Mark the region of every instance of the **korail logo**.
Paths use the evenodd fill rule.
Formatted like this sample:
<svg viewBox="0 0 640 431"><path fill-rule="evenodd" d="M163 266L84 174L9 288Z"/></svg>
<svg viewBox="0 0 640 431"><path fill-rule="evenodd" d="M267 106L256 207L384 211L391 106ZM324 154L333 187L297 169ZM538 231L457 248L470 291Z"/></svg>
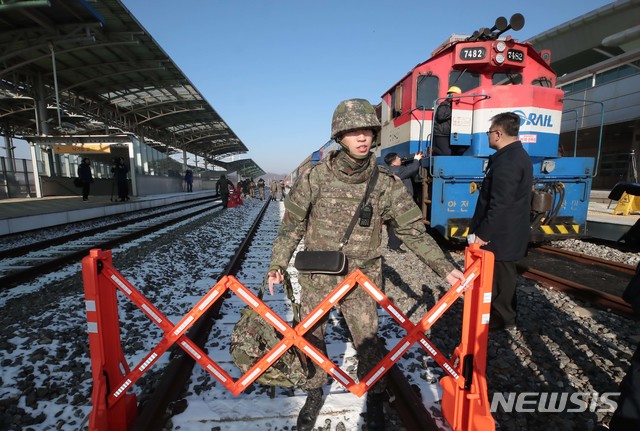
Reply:
<svg viewBox="0 0 640 431"><path fill-rule="evenodd" d="M524 111L520 110L515 110L514 113L520 117L520 126L527 125L539 126L544 127L553 127L552 120L552 115L548 114L538 114L534 112L525 113Z"/></svg>

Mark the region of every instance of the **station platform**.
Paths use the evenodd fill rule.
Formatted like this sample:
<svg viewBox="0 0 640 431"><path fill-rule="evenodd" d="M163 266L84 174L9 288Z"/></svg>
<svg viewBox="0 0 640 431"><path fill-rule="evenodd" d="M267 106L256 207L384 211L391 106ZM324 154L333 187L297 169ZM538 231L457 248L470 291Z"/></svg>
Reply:
<svg viewBox="0 0 640 431"><path fill-rule="evenodd" d="M132 197L127 202L111 201L110 196L90 196L88 201L84 201L78 196L56 196L40 198L24 198L4 199L0 200L0 236L9 234L13 234L35 229L43 228L101 217L112 216L138 210L149 209L175 203L188 201L205 197L212 197L216 194L211 190L203 190L190 193L183 192L170 194L154 195L139 197Z"/></svg>
<svg viewBox="0 0 640 431"><path fill-rule="evenodd" d="M613 241L617 241L640 219L640 214L635 213L631 213L627 215L614 214L614 210L619 201L608 199L610 191L606 190L593 190L590 196L589 208L587 216L587 234L592 237L602 239Z"/></svg>
<svg viewBox="0 0 640 431"><path fill-rule="evenodd" d="M109 196L90 196L89 201L84 201L78 196L62 196L39 198L25 198L0 200L0 236L22 232L30 230L124 213L137 210L159 207L172 203L181 202L214 195L213 190L203 190L190 193L178 193L146 196L142 197L132 197L128 202L112 202ZM618 201L608 200L609 190L594 190L591 194L587 219L587 228L589 236L616 241L640 218L640 214L614 215L613 211Z"/></svg>

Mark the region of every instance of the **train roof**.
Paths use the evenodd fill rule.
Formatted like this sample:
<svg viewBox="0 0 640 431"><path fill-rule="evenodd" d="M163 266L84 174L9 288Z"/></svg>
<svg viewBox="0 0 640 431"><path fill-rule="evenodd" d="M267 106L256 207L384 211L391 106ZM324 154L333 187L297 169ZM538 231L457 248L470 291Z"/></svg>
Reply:
<svg viewBox="0 0 640 431"><path fill-rule="evenodd" d="M411 75L415 69L454 49L455 46L460 43L480 43L493 42L496 40L511 41L520 45L526 47L528 56L536 59L551 71L554 72L548 61L543 58L538 51L534 48L532 44L527 41L521 42L508 36L501 38L490 40L469 40L470 36L466 35L453 34L447 39L441 45L432 52L429 58L416 65L384 92L383 95L390 92L401 82Z"/></svg>

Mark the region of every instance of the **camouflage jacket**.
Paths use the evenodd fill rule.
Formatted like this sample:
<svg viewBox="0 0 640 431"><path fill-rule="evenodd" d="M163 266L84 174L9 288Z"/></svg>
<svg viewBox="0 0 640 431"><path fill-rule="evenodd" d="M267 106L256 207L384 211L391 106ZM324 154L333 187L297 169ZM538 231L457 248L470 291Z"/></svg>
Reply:
<svg viewBox="0 0 640 431"><path fill-rule="evenodd" d="M350 261L365 262L381 258L379 249L383 224L386 220L391 222L397 235L416 255L443 278L455 268L446 258L431 236L426 234L421 211L406 191L402 182L383 167L377 165L375 155L371 153L369 159L359 168L341 151L334 151L322 162L307 171L298 179L285 199L285 214L273 246L270 270L278 268L286 269L289 261L300 240L304 237L306 250L338 250L340 242L359 204L364 196L368 181L375 169L379 169L380 174L369 199L374 211L370 227L362 227L357 223L343 251Z"/></svg>

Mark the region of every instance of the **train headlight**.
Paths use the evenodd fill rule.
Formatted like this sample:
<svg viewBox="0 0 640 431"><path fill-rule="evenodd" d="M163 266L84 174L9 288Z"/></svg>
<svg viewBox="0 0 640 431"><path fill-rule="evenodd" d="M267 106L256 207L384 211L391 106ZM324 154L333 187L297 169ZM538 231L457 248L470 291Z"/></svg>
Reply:
<svg viewBox="0 0 640 431"><path fill-rule="evenodd" d="M504 52L506 48L506 46L505 42L501 41L499 41L495 46L495 50L500 53Z"/></svg>
<svg viewBox="0 0 640 431"><path fill-rule="evenodd" d="M504 63L505 59L505 58L504 54L500 53L498 53L495 57L495 61L499 64L500 64Z"/></svg>

